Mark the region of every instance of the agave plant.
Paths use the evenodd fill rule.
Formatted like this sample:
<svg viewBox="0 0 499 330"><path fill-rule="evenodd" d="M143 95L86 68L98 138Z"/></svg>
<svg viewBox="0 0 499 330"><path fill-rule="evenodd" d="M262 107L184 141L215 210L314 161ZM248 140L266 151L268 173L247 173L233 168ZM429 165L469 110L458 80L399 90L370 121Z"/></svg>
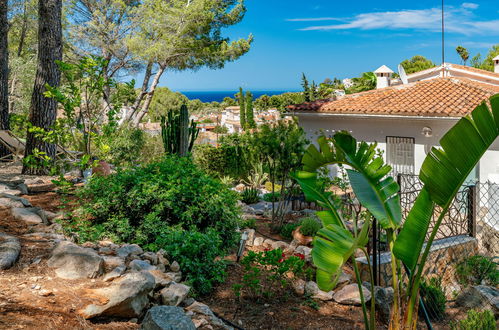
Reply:
<svg viewBox="0 0 499 330"><path fill-rule="evenodd" d="M419 288L424 267L439 227L455 196L471 171L499 134L499 95L495 95L474 109L471 114L461 119L440 140L441 147L434 147L427 156L422 165L419 176L424 185L405 221L403 222L398 192L400 188L393 178L387 175L391 169L375 152L376 144L359 143L347 132L339 132L331 138L320 137L318 141L319 149L311 144L303 158L303 170L294 174L308 199L317 202L324 210L316 213L323 223L323 227L315 238L312 254L314 263L317 267L317 283L322 290L331 290L335 285L343 264L351 257L360 289L360 278L353 253L358 249L364 251L368 240L368 233L371 223L367 220L363 226L352 234L348 229L329 193L325 192L317 182L317 173L321 167L331 164L342 164L348 168L347 173L353 190L361 204L375 217L382 228L386 230L391 254L392 283L394 290L394 302L390 324L390 329L416 329ZM368 321L367 310L363 303L364 320L367 329L374 329L374 305L371 303L371 315ZM438 205L442 209L424 247L425 238L429 228L430 220ZM406 269L409 280L407 284L403 284L402 269Z"/></svg>

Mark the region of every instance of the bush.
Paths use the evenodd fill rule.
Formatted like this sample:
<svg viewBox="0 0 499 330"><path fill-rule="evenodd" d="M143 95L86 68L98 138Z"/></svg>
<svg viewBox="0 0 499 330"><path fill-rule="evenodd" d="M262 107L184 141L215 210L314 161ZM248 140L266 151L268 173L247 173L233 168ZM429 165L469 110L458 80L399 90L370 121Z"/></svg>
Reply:
<svg viewBox="0 0 499 330"><path fill-rule="evenodd" d="M120 167L126 167L138 162L141 157L142 151L145 144L145 133L141 130L124 126L122 126L114 132L103 141L107 148L107 150L101 150L99 156L110 163Z"/></svg>
<svg viewBox="0 0 499 330"><path fill-rule="evenodd" d="M300 223L300 231L303 235L308 236L315 236L318 231L322 228L322 226L316 219L309 217L302 219Z"/></svg>
<svg viewBox="0 0 499 330"><path fill-rule="evenodd" d="M259 196L259 192L257 189L253 188L245 188L241 193L241 201L245 203L246 204L251 204L258 203L260 200Z"/></svg>
<svg viewBox="0 0 499 330"><path fill-rule="evenodd" d="M437 321L443 319L445 315L446 303L446 299L445 292L442 286L441 279L436 277L431 279L428 281L422 281L420 288L421 295L425 304L430 319Z"/></svg>
<svg viewBox="0 0 499 330"><path fill-rule="evenodd" d="M280 192L275 192L273 193L271 192L263 195L263 200L267 202L277 202L279 200Z"/></svg>
<svg viewBox="0 0 499 330"><path fill-rule="evenodd" d="M295 229L299 226L299 223L285 223L281 228L280 233L283 238L290 240L293 238L292 234Z"/></svg>
<svg viewBox="0 0 499 330"><path fill-rule="evenodd" d="M246 228L252 229L256 229L256 219L254 218L250 219L249 219L242 221L241 226L241 228L245 229Z"/></svg>
<svg viewBox="0 0 499 330"><path fill-rule="evenodd" d="M224 247L223 242L219 234L214 229L209 229L204 233L193 230L184 230L180 228L173 228L162 235L156 241L157 246L165 250L171 262L173 260L178 262L183 273L186 274L186 280L193 288L197 294L203 295L209 293L215 284L223 282L226 274L225 272L226 262L218 257L224 256Z"/></svg>
<svg viewBox="0 0 499 330"><path fill-rule="evenodd" d="M489 310L485 310L481 312L473 310L469 310L467 313L467 318L461 320L456 324L454 324L450 327L454 330L478 330L476 329L485 330L496 330L496 324L495 319L493 313Z"/></svg>
<svg viewBox="0 0 499 330"><path fill-rule="evenodd" d="M484 256L476 255L465 259L456 266L456 272L459 283L464 286L471 285L479 285L483 283L494 286L499 285L499 271L497 268L497 264L490 258Z"/></svg>
<svg viewBox="0 0 499 330"><path fill-rule="evenodd" d="M107 237L119 242L131 242L139 244L154 244L160 233L170 226L178 225L185 229L194 228L202 232L211 227L219 231L229 247L236 239L236 231L240 214L237 205L237 195L219 181L206 175L193 164L189 158L165 157L163 161L134 169L120 170L115 174L105 177L93 177L78 194L82 204L80 219L88 220L96 233L90 236L98 238Z"/></svg>
<svg viewBox="0 0 499 330"><path fill-rule="evenodd" d="M233 289L237 297L244 295L256 298L267 298L286 287L291 279L287 274L291 273L295 276L303 275L304 271L305 263L303 255L297 255L286 257L281 249L275 249L262 252L249 251L247 255L240 261L244 268L244 274L241 283L233 285Z"/></svg>

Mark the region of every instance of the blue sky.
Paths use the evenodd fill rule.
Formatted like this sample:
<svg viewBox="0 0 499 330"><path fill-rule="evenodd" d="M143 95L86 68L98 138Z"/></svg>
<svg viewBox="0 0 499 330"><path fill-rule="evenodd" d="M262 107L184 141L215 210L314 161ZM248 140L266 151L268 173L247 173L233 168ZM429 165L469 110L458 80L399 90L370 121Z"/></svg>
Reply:
<svg viewBox="0 0 499 330"><path fill-rule="evenodd" d="M366 71L373 71L384 63L396 71L397 64L414 55L423 55L437 63L441 62L440 31L440 0L398 1L389 0L367 1L293 0L246 0L247 12L243 22L226 30L226 35L232 38L245 37L251 33L255 36L250 53L218 70L201 69L195 72L166 72L159 84L178 91L235 90L240 86L246 89L259 90L296 90L300 88L300 79L302 71L311 79L321 83L326 77L352 78ZM446 62L460 63L454 47L461 45L467 47L472 56L478 52L485 54L491 45L499 43L499 4L498 0L474 1L460 1L446 0L447 39L446 44Z"/></svg>

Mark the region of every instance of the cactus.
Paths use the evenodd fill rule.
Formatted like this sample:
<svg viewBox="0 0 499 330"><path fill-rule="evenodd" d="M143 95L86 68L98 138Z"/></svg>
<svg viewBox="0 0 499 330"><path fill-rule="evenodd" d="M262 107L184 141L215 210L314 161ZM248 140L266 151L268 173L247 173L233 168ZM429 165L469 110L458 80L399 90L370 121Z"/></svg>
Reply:
<svg viewBox="0 0 499 330"><path fill-rule="evenodd" d="M181 107L179 112L173 110L169 110L167 116L161 118L161 131L162 139L165 151L168 154L176 154L182 157L186 157L192 149L199 132L197 125L192 119L189 124L189 116L187 107L184 103Z"/></svg>

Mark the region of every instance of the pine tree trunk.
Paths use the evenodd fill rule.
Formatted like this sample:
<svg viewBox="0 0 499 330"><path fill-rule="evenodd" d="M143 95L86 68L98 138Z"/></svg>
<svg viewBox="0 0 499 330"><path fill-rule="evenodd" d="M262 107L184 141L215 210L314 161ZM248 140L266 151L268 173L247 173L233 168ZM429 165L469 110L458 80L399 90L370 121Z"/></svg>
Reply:
<svg viewBox="0 0 499 330"><path fill-rule="evenodd" d="M8 10L7 5L7 1L1 1L0 4L0 130L9 130L9 105L8 96L9 92L8 83L8 20L7 14ZM2 145L0 145L0 157L4 157L10 154L9 150Z"/></svg>
<svg viewBox="0 0 499 330"><path fill-rule="evenodd" d="M31 101L29 121L31 125L49 130L55 122L57 114L57 102L52 98L47 98L43 95L46 90L44 85L59 86L60 80L60 71L55 61L62 60L62 35L61 16L62 0L45 0L39 2L38 55L38 64ZM25 158L33 154L35 149L41 152L45 152L48 157L54 160L56 152L56 146L35 137L32 133L28 132L25 154ZM46 174L47 168L30 168L25 165L23 167L23 174Z"/></svg>
<svg viewBox="0 0 499 330"><path fill-rule="evenodd" d="M156 73L150 88L143 105L141 109L135 116L133 119L133 126L137 127L144 116L148 111L151 102L156 88L159 83L159 80L164 72L166 67L165 65L160 64L159 68L157 73Z"/></svg>
<svg viewBox="0 0 499 330"><path fill-rule="evenodd" d="M140 93L137 97L133 105L132 106L132 112L131 110L129 114L127 114L126 121L130 121L133 117L138 109L143 99L147 94L147 90L149 85L150 78L152 74L152 70L153 64L152 62L148 62L145 73L142 88Z"/></svg>

